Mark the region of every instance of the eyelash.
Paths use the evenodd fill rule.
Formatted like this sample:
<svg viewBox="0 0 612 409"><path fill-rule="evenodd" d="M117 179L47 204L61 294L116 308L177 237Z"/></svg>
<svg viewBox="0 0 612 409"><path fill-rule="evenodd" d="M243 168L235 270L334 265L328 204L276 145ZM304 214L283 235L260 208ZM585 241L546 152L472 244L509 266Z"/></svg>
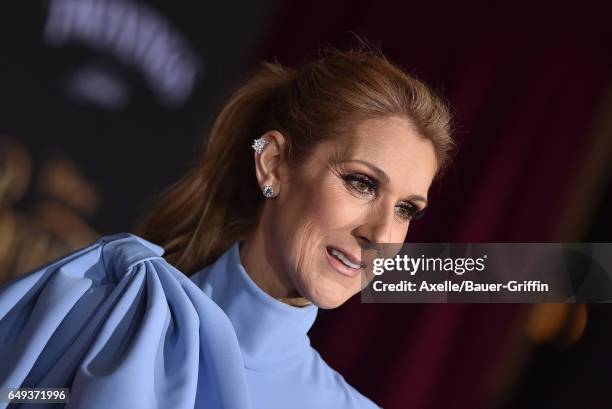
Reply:
<svg viewBox="0 0 612 409"><path fill-rule="evenodd" d="M342 178L349 189L361 196L375 196L378 188L378 183L375 179L360 173L344 174ZM416 220L420 219L424 215L425 209L418 210L418 207L410 203L402 205L397 205L396 208L400 208L408 212L408 216L399 216L405 221L412 219ZM366 187L367 191L363 191L355 186L356 183L361 183Z"/></svg>

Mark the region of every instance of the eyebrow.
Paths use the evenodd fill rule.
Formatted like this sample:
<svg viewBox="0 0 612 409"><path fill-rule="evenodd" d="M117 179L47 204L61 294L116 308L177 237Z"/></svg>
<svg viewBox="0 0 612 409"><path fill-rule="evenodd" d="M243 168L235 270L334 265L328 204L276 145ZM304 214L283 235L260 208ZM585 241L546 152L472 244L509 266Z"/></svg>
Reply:
<svg viewBox="0 0 612 409"><path fill-rule="evenodd" d="M367 161L363 160L355 159L345 160L341 162L352 162L359 163L366 166L372 170L384 183L388 184L390 180L389 176L382 169L371 163ZM420 195L414 194L408 196L407 200L419 201L424 203L426 205L428 202L426 198Z"/></svg>

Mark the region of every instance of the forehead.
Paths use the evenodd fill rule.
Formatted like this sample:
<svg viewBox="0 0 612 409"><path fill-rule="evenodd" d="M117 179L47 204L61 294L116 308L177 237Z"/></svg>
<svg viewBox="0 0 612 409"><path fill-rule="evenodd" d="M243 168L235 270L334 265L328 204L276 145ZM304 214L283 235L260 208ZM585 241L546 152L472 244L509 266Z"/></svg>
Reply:
<svg viewBox="0 0 612 409"><path fill-rule="evenodd" d="M383 170L389 177L391 186L401 194L419 194L425 197L435 174L437 165L435 150L432 142L421 137L407 120L397 117L366 119L355 124L345 140L335 142L343 145L341 148L349 160L356 160L367 161Z"/></svg>

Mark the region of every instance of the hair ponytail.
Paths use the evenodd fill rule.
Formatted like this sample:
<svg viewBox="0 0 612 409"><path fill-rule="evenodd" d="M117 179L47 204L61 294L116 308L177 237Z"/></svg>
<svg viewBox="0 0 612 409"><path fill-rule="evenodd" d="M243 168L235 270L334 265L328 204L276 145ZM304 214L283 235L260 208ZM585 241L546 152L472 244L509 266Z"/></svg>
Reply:
<svg viewBox="0 0 612 409"><path fill-rule="evenodd" d="M205 152L200 163L166 192L137 232L145 238L164 247L167 260L185 273L190 274L213 262L237 240L244 239L255 226L264 200L257 183L251 146L253 140L269 130L277 130L285 136L289 165L296 168L322 140L349 134L353 123L364 118L399 116L411 122L420 136L432 142L436 152L439 175L446 164L454 143L450 135L450 114L446 103L420 81L401 70L378 52L361 50L342 51L330 50L321 58L306 64L297 71L275 64L265 63L229 99L214 122Z"/></svg>
<svg viewBox="0 0 612 409"><path fill-rule="evenodd" d="M190 274L215 260L237 240L243 239L256 222L263 200L254 172L252 141L265 131L274 127L270 120L270 110L274 100L295 78L295 71L276 64L265 63L253 76L232 95L219 114L214 122L202 160L180 180L167 191L139 228L138 233L145 238L164 247L166 259L186 274Z"/></svg>

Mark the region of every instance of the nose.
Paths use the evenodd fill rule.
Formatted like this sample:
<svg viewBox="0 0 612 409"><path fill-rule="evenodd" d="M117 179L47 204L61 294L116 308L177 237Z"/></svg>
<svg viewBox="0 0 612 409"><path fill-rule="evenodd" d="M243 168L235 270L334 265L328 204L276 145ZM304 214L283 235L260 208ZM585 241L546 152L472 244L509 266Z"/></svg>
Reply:
<svg viewBox="0 0 612 409"><path fill-rule="evenodd" d="M360 224L354 229L353 233L359 242L363 249L373 244L403 243L407 232L407 224L398 223L395 217L393 206L378 206L372 209L366 214L364 214Z"/></svg>

